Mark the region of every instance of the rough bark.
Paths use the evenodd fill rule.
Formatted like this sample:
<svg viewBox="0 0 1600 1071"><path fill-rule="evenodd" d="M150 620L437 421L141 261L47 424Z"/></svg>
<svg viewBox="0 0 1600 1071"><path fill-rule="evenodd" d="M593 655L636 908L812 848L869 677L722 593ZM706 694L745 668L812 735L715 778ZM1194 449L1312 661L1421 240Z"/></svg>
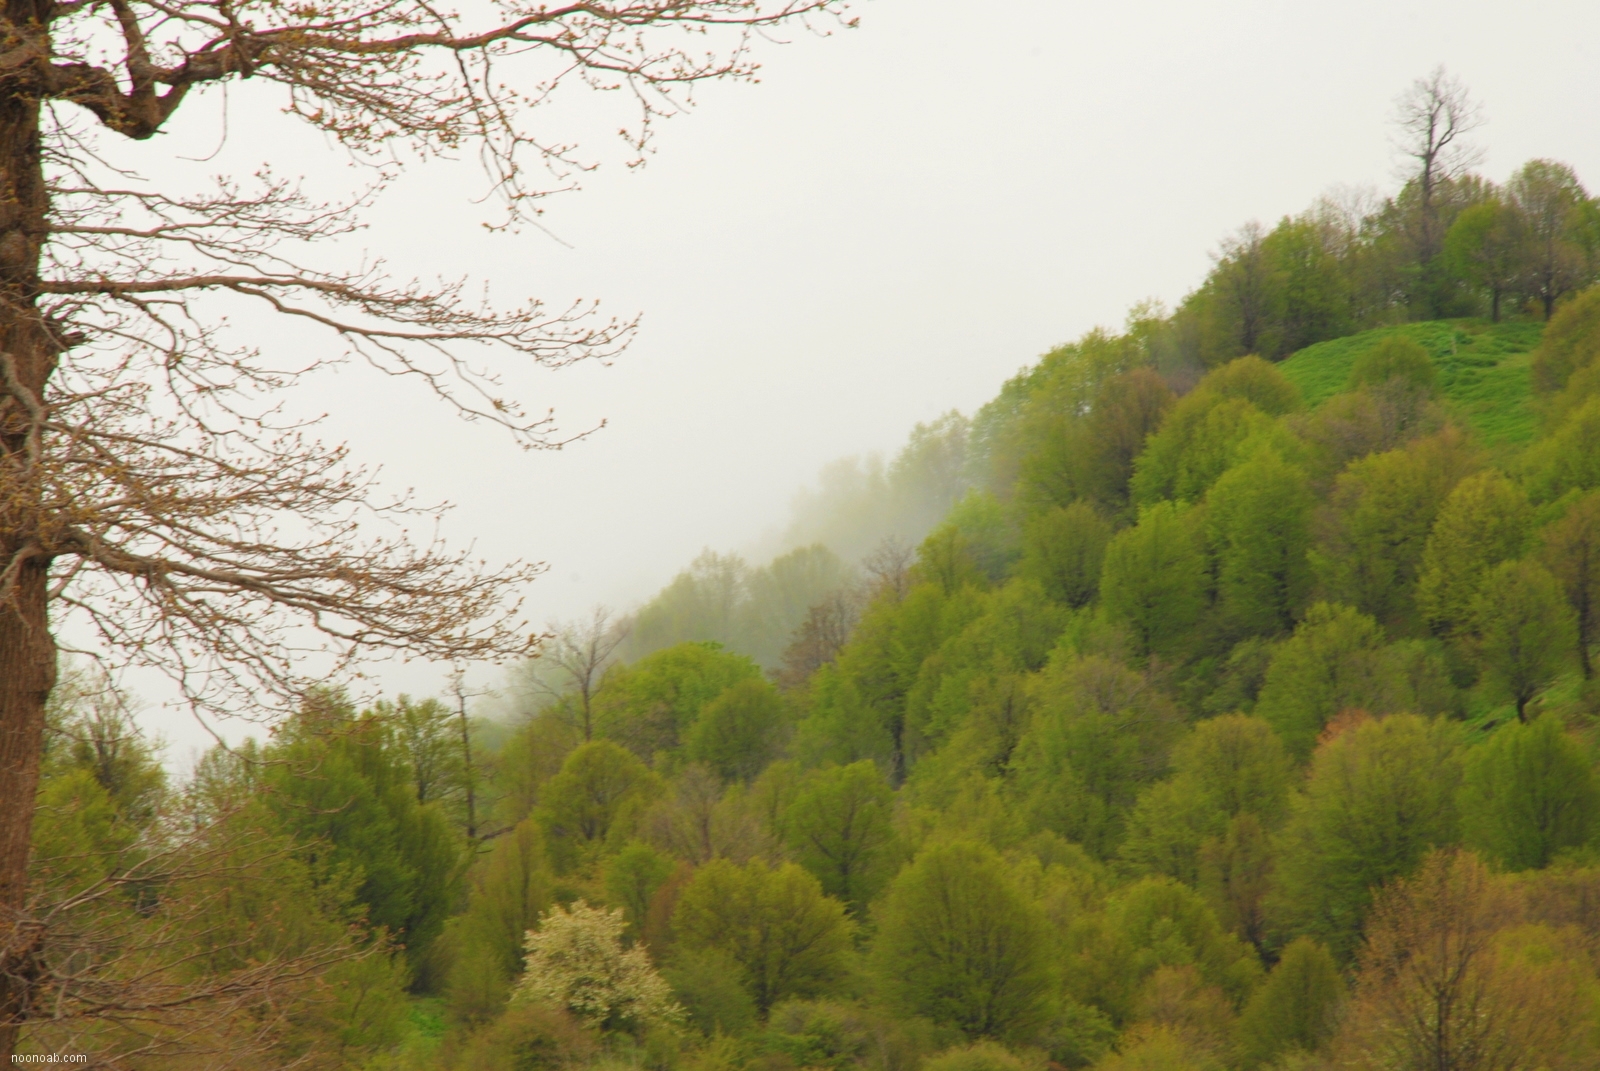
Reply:
<svg viewBox="0 0 1600 1071"><path fill-rule="evenodd" d="M26 919L28 865L43 738L45 705L55 681L56 662L47 609L48 558L39 540L35 464L38 446L37 421L57 353L37 309L40 251L47 234L47 194L42 167L39 93L16 74L0 80L0 364L6 389L0 395L0 700L0 1059L9 1064L29 1001L37 935ZM5 7L7 23L44 37L45 4L14 0Z"/></svg>
<svg viewBox="0 0 1600 1071"><path fill-rule="evenodd" d="M0 1055L8 1064L27 1008L37 937L26 918L28 862L43 735L45 703L55 679L54 647L46 627L44 566L28 564L17 579L15 596L0 604ZM13 541L0 542L1 554ZM0 525L10 521L0 512Z"/></svg>

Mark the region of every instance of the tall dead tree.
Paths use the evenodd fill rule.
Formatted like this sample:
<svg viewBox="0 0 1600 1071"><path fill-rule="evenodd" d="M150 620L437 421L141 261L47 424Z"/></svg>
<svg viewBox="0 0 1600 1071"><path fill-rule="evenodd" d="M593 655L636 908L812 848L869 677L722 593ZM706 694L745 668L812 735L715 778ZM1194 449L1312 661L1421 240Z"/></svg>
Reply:
<svg viewBox="0 0 1600 1071"><path fill-rule="evenodd" d="M1441 202L1450 185L1481 160L1482 151L1466 142L1465 136L1483 124L1482 107L1473 100L1466 86L1441 66L1413 84L1397 101L1394 121L1399 135L1395 147L1406 160L1404 178L1414 186L1415 203L1412 242L1421 279L1420 283L1429 317L1442 315L1435 271L1448 227Z"/></svg>
<svg viewBox="0 0 1600 1071"><path fill-rule="evenodd" d="M353 354L385 373L417 380L466 416L500 423L530 449L560 443L548 418L526 415L473 360L495 348L551 368L616 352L631 324L597 319L590 307L494 309L469 300L462 286L392 279L370 264L347 270L318 263L370 198L323 204L267 172L198 193L154 187L105 163L118 139L148 139L166 127L189 98L238 78L278 84L289 112L362 155L402 148L415 158L475 147L513 215L524 212L543 180L587 166L572 147L540 139L528 122L530 111L568 84L627 93L640 109L629 138L642 150L654 120L679 108L695 82L751 75L751 39L780 26L839 19L845 0L498 0L455 14L421 0L343 0L287 5L265 0L5 0L0 48L0 1028L0 1061L10 1058L40 975L38 927L23 915L45 703L55 681L57 637L64 618L76 615L119 660L165 669L200 709L261 708L301 692L311 647L332 656L314 669L321 678L364 651L400 649L434 659L487 659L526 650L527 634L507 596L536 571L523 565L492 569L404 529L431 519L406 501L384 501L364 471L279 413L275 397L320 367ZM325 353L292 366L229 339L209 316L217 299L257 304L330 333Z"/></svg>
<svg viewBox="0 0 1600 1071"><path fill-rule="evenodd" d="M551 622L535 659L524 667L524 688L537 703L562 720L586 742L593 739L595 729L594 698L607 672L617 660L617 651L631 634L631 619L614 619L607 607L596 607L587 621Z"/></svg>

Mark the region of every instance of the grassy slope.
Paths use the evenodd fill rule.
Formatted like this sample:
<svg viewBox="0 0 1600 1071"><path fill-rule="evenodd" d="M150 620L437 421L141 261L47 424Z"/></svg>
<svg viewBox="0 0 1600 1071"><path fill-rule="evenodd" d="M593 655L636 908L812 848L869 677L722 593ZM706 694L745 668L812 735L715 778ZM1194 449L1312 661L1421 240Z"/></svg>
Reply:
<svg viewBox="0 0 1600 1071"><path fill-rule="evenodd" d="M1310 346L1289 357L1279 367L1300 389L1308 404L1315 406L1343 390L1354 360L1381 339L1396 334L1412 338L1428 350L1438 367L1443 394L1454 411L1490 444L1520 445L1532 439L1535 429L1529 369L1529 353L1538 343L1544 325L1533 321L1493 324L1480 320L1451 320L1390 326Z"/></svg>

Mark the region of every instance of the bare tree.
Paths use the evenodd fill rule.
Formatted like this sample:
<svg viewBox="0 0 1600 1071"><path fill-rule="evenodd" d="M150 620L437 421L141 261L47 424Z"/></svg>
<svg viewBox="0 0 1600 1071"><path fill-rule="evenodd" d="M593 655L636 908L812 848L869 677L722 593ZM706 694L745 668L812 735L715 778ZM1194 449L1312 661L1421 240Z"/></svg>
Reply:
<svg viewBox="0 0 1600 1071"><path fill-rule="evenodd" d="M1426 271L1442 250L1445 230L1440 213L1440 187L1460 177L1482 159L1481 151L1462 139L1483 124L1482 109L1463 84L1440 65L1426 77L1418 80L1397 100L1394 122L1400 134L1395 147L1407 160L1406 179L1416 184L1417 208L1416 250L1420 264Z"/></svg>
<svg viewBox="0 0 1600 1071"><path fill-rule="evenodd" d="M840 588L808 609L805 617L796 629L782 655L782 667L773 674L775 680L784 690L795 690L803 687L820 667L833 661L848 641L860 616L863 598L859 588Z"/></svg>
<svg viewBox="0 0 1600 1071"><path fill-rule="evenodd" d="M778 26L840 18L845 0L584 0L547 6L514 0L456 15L419 0L288 5L252 0L11 0L6 7L0 99L0 1058L8 1057L34 1006L37 927L25 917L28 858L44 720L63 618L76 615L121 660L165 669L199 710L281 709L315 677L325 679L364 652L399 650L438 660L502 658L526 650L529 636L509 596L538 570L525 564L492 569L404 526L433 523L437 511L380 496L367 473L285 414L279 394L347 355L432 390L465 417L501 424L528 449L561 444L548 415L524 413L477 360L497 349L548 367L611 355L630 337L631 322L597 319L591 306L494 308L469 298L463 283L395 280L376 261L345 268L320 263L383 184L344 202L321 202L267 171L199 193L164 189L106 163L118 138L148 139L162 130L191 95L246 76L281 86L288 111L369 160L422 158L475 146L513 221L528 218L542 168L561 187L589 163L571 146L538 137L527 117L566 85L627 92L639 110L628 140L643 152L654 121L682 107L696 82L751 76L750 40ZM294 365L275 360L219 331L215 314L230 302L254 304L328 332L328 349ZM523 83L502 68L514 60L529 67Z"/></svg>
<svg viewBox="0 0 1600 1071"><path fill-rule="evenodd" d="M533 660L527 665L526 686L586 741L593 739L595 725L594 696L603 681L606 670L615 662L618 649L629 637L632 627L629 619L615 619L607 607L596 607L587 621L575 623L552 622L547 628L547 634Z"/></svg>
<svg viewBox="0 0 1600 1071"><path fill-rule="evenodd" d="M881 541L873 551L862 560L862 567L868 575L868 597L874 597L883 594L897 601L905 596L910 586L910 571L916 552L912 547L893 535Z"/></svg>

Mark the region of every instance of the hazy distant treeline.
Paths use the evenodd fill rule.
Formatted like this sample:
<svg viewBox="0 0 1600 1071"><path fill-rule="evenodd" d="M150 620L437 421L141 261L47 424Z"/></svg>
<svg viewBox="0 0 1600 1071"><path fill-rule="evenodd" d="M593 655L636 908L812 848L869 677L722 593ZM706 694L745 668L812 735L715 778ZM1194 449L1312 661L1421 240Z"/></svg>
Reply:
<svg viewBox="0 0 1600 1071"><path fill-rule="evenodd" d="M1208 277L1172 311L1148 304L1132 310L1124 334L1097 331L1052 352L1010 383L970 421L955 412L917 428L890 464L872 457L843 459L823 468L817 487L799 493L781 544L812 549L754 569L732 554L705 553L642 609L624 654L634 658L684 639L720 641L772 668L807 606L886 539L915 545L974 487L1004 496L1017 477L1016 417L1046 377L1077 374L1083 381L1049 387L1060 413L1028 419L1063 421L1092 403L1091 390L1103 370L1146 363L1181 395L1208 369L1247 353L1276 360L1313 344L1385 325L1459 317L1548 316L1555 302L1592 282L1600 272L1600 205L1565 164L1533 159L1501 186L1471 172L1440 170L1425 193L1418 178L1389 198L1354 192L1327 197L1270 228L1251 222L1221 242ZM1106 449L1092 428L1080 443L1064 432L1053 447L1060 453ZM824 552L837 559L843 572L829 582ZM1131 440L1114 446L1130 457L1143 443Z"/></svg>
<svg viewBox="0 0 1600 1071"><path fill-rule="evenodd" d="M843 459L824 467L817 486L798 493L781 544L797 548L774 558L766 566L752 567L740 555L707 550L634 615L619 655L629 660L686 640L715 641L748 655L766 668L775 668L808 609L833 593L855 588L863 559L886 543L912 547L942 520L972 485L968 453L969 421L954 411L929 424L916 425L908 442L887 466L877 457Z"/></svg>

